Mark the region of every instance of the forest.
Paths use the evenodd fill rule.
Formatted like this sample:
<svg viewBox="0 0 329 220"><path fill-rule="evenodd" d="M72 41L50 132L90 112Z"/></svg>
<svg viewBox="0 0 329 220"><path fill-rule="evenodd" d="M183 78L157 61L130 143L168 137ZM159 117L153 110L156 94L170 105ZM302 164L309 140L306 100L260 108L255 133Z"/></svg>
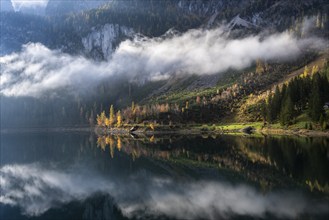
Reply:
<svg viewBox="0 0 329 220"><path fill-rule="evenodd" d="M306 66L303 74L293 79L290 82L283 84L280 89L278 85L276 88L274 94L270 94L267 100L262 103L263 104L262 113L265 122L272 123L278 120L281 125L290 125L294 123L297 116L301 115L302 113L306 113L313 122L319 122L321 127L326 130L328 117L325 111L325 104L329 99L329 70L327 65L325 70L319 72L318 67L314 66L311 70ZM311 126L310 124L305 126Z"/></svg>
<svg viewBox="0 0 329 220"><path fill-rule="evenodd" d="M259 100L257 104L258 108L255 108L249 113L257 115L260 111L261 116L253 122L263 122L265 127L277 123L284 127L295 124L297 117L303 116L305 125L304 129L313 129L313 124L323 130L328 128L329 75L329 66L328 62L320 72L318 65L310 68L306 65L303 73L287 81L281 85L276 85L274 91L268 91L266 96ZM115 112L112 104L108 112L102 111L100 115L97 115L97 125L101 127L121 127L127 125L134 125L138 124L149 125L154 130L154 125L167 125L172 126L180 124L213 123L220 123L225 115L223 111L227 100L235 99L239 99L239 93L246 93L242 86L236 84L215 93L219 94L211 99L204 96L202 97L198 95L193 99L189 98L184 101L164 102L156 102L139 105L132 102L131 106L127 107ZM230 111L240 111L235 108Z"/></svg>

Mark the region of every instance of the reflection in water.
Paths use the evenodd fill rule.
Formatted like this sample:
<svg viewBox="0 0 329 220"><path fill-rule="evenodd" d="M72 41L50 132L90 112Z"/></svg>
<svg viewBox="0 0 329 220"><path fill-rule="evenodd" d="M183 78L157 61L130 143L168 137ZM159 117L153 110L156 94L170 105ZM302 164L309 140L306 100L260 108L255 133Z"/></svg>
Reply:
<svg viewBox="0 0 329 220"><path fill-rule="evenodd" d="M285 218L329 217L327 188L329 177L328 141L324 139L305 140L301 138L241 137L225 136L213 137L153 136L133 137L111 136L99 137L95 140L91 134L38 134L24 135L19 138L15 136L1 136L1 151L0 184L1 188L0 203L0 213L4 213L4 220L10 217L9 207L19 207L23 214L15 219L27 219L31 217L43 219L56 215L61 219L125 219L129 218L172 219L214 219L247 216L254 218ZM319 186L313 187L314 193L306 188L315 182ZM77 215L63 218L73 212Z"/></svg>
<svg viewBox="0 0 329 220"><path fill-rule="evenodd" d="M329 194L329 140L325 138L305 138L283 137L247 137L225 136L209 138L207 137L202 138L198 137L191 138L181 137L163 137L155 138L153 135L151 138L145 137L132 139L128 137L124 138L119 136L100 136L97 140L97 146L105 151L108 146L112 159L114 156L115 148L120 151L122 149L126 154L131 155L133 160L142 156L155 158L173 162L180 162L186 165L191 164L199 166L209 166L229 169L243 175L249 179L262 185L264 189L280 185L290 185L298 183L309 187L312 191L315 190Z"/></svg>
<svg viewBox="0 0 329 220"><path fill-rule="evenodd" d="M294 218L301 214L316 212L318 214L326 212L326 206L309 201L305 196L296 192L274 192L264 195L252 187L244 185L231 185L226 182L214 181L176 182L171 179L151 176L144 173L139 173L130 177L129 181L115 180L101 176L91 174L86 167L77 168L64 172L52 168L46 169L37 164L29 165L9 165L1 168L1 180L2 194L0 198L0 203L20 206L26 215L39 215L51 208L77 200L84 200L97 192L101 192L111 195L119 208L126 217L160 216L164 215L179 219L198 219L202 218L213 219L238 215L246 215L256 217L264 217L268 214L279 217L288 218Z"/></svg>
<svg viewBox="0 0 329 220"><path fill-rule="evenodd" d="M86 173L82 174L77 170L72 170L68 172L64 172L54 169L46 169L37 164L31 164L29 165L11 165L2 167L0 171L1 178L0 180L2 192L0 198L0 203L11 205L17 205L21 207L25 214L30 215L39 215L58 204L63 204L75 200L80 200L85 199L100 189L107 190L111 188L110 183L106 182L95 175L89 182Z"/></svg>

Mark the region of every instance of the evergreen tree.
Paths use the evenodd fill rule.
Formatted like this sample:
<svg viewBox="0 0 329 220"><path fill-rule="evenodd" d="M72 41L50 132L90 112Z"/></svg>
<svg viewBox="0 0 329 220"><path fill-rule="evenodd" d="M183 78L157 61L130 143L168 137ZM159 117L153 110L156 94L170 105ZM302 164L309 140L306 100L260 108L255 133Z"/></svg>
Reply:
<svg viewBox="0 0 329 220"><path fill-rule="evenodd" d="M322 113L319 120L319 123L321 127L322 130L325 130L326 128L326 124L325 119Z"/></svg>
<svg viewBox="0 0 329 220"><path fill-rule="evenodd" d="M273 122L272 117L272 95L270 94L267 101L266 114L267 114L266 118L268 123L272 123Z"/></svg>
<svg viewBox="0 0 329 220"><path fill-rule="evenodd" d="M265 101L263 100L261 103L261 116L263 119L264 124L267 120L267 109Z"/></svg>
<svg viewBox="0 0 329 220"><path fill-rule="evenodd" d="M319 74L315 74L313 78L312 84L312 88L309 103L309 115L313 121L319 121L319 120L321 116L324 112L323 107L323 103L319 86L321 83Z"/></svg>
<svg viewBox="0 0 329 220"><path fill-rule="evenodd" d="M329 101L329 82L324 74L321 74L320 77L320 84L319 86L321 99L323 102L324 103L325 101Z"/></svg>
<svg viewBox="0 0 329 220"><path fill-rule="evenodd" d="M280 113L282 98L280 97L282 96L280 90L278 86L277 86L275 90L274 96L273 96L271 108L272 108L272 121L277 119Z"/></svg>
<svg viewBox="0 0 329 220"><path fill-rule="evenodd" d="M287 125L291 124L294 117L294 106L291 98L289 94L286 96L283 103L281 112L280 117L280 123L283 125Z"/></svg>

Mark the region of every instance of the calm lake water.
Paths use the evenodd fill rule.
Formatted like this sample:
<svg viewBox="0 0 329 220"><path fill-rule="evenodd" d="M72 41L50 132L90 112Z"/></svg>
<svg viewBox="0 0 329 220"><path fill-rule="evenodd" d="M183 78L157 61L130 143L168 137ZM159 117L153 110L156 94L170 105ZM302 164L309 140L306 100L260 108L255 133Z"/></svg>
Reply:
<svg viewBox="0 0 329 220"><path fill-rule="evenodd" d="M1 133L0 178L1 189L0 204L0 220L21 219L233 219L329 219L329 138L323 138L216 136L143 136L127 137L109 136L99 137L89 133L65 132L33 133Z"/></svg>

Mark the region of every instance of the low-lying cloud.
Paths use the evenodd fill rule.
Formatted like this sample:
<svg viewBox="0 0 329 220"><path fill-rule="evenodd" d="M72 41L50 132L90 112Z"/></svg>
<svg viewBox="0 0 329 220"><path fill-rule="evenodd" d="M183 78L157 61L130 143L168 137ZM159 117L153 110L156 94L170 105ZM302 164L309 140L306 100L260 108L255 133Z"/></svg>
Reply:
<svg viewBox="0 0 329 220"><path fill-rule="evenodd" d="M0 58L1 70L1 93L7 96L32 96L37 97L48 91L52 91L61 88L69 87L78 88L83 88L91 84L95 83L107 76L111 76L111 72L107 63L97 63L82 57L76 57L65 54L57 50L50 50L43 45L38 43L34 43L23 46L22 52L4 56Z"/></svg>
<svg viewBox="0 0 329 220"><path fill-rule="evenodd" d="M76 200L81 201L99 192L112 196L118 208L122 211L123 215L129 218L133 217L142 218L146 216L167 216L179 219L209 219L228 218L233 216L242 215L264 218L269 214L281 218L295 218L303 214L328 214L327 203L320 203L309 200L305 195L294 192L275 192L264 194L249 186L243 185L233 185L228 183L215 181L197 181L193 182L175 181L171 179L151 176L141 173L124 180L114 176L108 177L97 175L93 173L86 173L88 168L61 171L54 168L45 168L37 164L29 164L27 165L8 165L0 168L0 180L1 188L0 203L20 207L24 214L31 216L38 216L50 209Z"/></svg>
<svg viewBox="0 0 329 220"><path fill-rule="evenodd" d="M1 93L7 96L39 96L45 92L64 87L77 87L90 85L113 75L127 76L133 80L163 80L175 74L214 74L224 72L230 69L241 69L251 66L257 59L270 60L286 60L293 59L302 54L305 48L319 50L325 46L325 41L318 38L311 38L298 39L287 32L265 36L261 35L253 35L238 39L229 39L223 28L209 30L191 30L181 34L174 34L166 37L156 38L146 38L136 37L135 39L122 42L107 62L96 62L80 56L72 56L56 50L51 50L38 43L32 43L24 46L21 52L0 57L1 71Z"/></svg>

